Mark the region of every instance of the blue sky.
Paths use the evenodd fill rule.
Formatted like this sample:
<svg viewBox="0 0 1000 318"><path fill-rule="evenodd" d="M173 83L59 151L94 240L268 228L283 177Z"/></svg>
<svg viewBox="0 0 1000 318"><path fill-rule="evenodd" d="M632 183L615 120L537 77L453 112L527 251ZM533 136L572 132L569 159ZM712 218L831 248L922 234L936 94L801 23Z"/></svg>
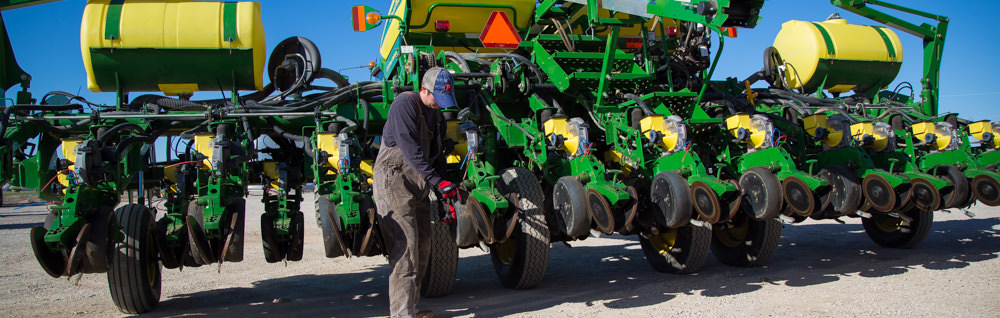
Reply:
<svg viewBox="0 0 1000 318"><path fill-rule="evenodd" d="M964 118L975 120L1000 120L996 105L1000 97L1000 89L993 85L995 72L1000 69L1000 59L994 57L1000 47L995 40L995 14L1000 11L1000 0L977 0L962 2L946 2L927 0L896 0L892 2L951 18L944 54L941 76L941 112L957 112ZM79 28L85 0L68 0L2 12L19 63L33 78L30 90L37 98L54 89L80 94L90 100L102 103L114 103L113 93L93 93L86 89L86 77L80 52ZM364 4L386 12L390 1L337 1L265 0L261 4L268 49L288 36L303 36L312 40L319 46L324 67L339 70L353 80L367 80L366 69L344 69L367 64L376 59L380 30L359 33L351 32L350 9L351 5ZM760 69L763 49L771 44L782 23L788 20L821 21L835 11L852 23L872 25L876 23L832 6L827 0L767 0L762 11L761 22L756 29L740 29L737 39L727 39L722 57L716 71L715 79L730 77L743 78ZM904 63L895 83L906 81L918 84L922 71L922 50L920 40L908 34L896 31L904 45ZM918 23L930 21L900 14L907 20ZM5 93L7 98L14 96L15 88ZM205 98L218 98L216 93Z"/></svg>

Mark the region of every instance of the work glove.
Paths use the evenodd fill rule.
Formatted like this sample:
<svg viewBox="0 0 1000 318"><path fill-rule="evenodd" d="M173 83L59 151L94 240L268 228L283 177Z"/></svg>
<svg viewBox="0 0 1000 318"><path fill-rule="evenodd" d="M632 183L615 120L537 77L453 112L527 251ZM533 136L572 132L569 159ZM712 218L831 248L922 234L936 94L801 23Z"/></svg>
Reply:
<svg viewBox="0 0 1000 318"><path fill-rule="evenodd" d="M443 199L450 199L457 195L458 185L447 180L443 180L438 184L438 188L437 190L441 195Z"/></svg>

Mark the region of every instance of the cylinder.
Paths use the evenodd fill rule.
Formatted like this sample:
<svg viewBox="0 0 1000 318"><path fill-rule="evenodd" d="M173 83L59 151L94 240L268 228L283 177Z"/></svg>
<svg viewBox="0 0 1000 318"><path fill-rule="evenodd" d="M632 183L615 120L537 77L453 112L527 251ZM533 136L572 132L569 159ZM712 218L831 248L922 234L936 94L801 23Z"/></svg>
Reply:
<svg viewBox="0 0 1000 318"><path fill-rule="evenodd" d="M784 23L775 40L774 45L786 65L785 77L788 86L793 89L801 88L808 92L814 92L820 88L833 93L841 93L851 91L867 95L871 95L890 84L899 72L903 57L902 46L897 35L891 30L884 27L856 25L848 24L844 19L833 19L822 22L790 21Z"/></svg>
<svg viewBox="0 0 1000 318"><path fill-rule="evenodd" d="M266 47L259 2L164 1L144 1L100 0L89 1L85 9L81 25L81 50L88 77L88 88L95 92L161 91L170 95L189 94L195 91L240 90L260 90L263 86L263 70L266 58Z"/></svg>

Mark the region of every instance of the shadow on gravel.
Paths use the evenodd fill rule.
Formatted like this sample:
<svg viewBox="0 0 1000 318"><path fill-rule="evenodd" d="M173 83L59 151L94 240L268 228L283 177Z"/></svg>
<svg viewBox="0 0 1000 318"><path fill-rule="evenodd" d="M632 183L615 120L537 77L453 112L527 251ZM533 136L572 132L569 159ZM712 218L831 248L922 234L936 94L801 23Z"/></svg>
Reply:
<svg viewBox="0 0 1000 318"><path fill-rule="evenodd" d="M452 293L444 298L423 298L419 307L433 309L437 317L468 315L493 317L517 314L574 303L618 309L636 308L670 301L679 295L690 294L714 297L756 292L767 284L800 287L834 282L845 276L880 277L902 274L919 267L934 270L961 268L973 263L997 258L1000 251L1000 218L935 221L932 234L913 250L884 249L871 242L859 224L805 224L785 226L782 244L769 266L757 268L738 268L722 265L711 256L700 272L690 275L672 275L655 272L646 263L635 237L611 236L618 243L610 246L568 248L559 243L552 246L546 277L538 287L528 290L513 290L502 287L496 278L488 255L460 258L458 278ZM230 288L177 296L164 300L152 314L156 316L193 315L231 315L334 316L338 317L383 316L388 313L387 280L388 266L382 265L360 273L329 275L301 275L260 281L248 288Z"/></svg>

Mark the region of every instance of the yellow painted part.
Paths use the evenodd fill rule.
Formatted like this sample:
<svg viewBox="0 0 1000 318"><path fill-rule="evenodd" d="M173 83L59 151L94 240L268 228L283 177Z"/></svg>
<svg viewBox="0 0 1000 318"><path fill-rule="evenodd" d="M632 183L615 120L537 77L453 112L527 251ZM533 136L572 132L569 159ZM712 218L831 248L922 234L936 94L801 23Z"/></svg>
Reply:
<svg viewBox="0 0 1000 318"><path fill-rule="evenodd" d="M318 133L317 138L318 150L326 152L330 155L327 159L327 164L332 167L339 169L338 160L340 159L339 152L339 147L336 141L337 133L333 132L327 132L323 133Z"/></svg>
<svg viewBox="0 0 1000 318"><path fill-rule="evenodd" d="M546 137L553 134L562 136L564 139L563 145L558 150L564 150L572 154L576 153L579 147L579 139L574 135L569 133L568 128L568 118L563 117L561 118L551 118L544 123L543 127Z"/></svg>
<svg viewBox="0 0 1000 318"><path fill-rule="evenodd" d="M786 75L790 88L796 89L809 82L815 76L825 76L825 74L817 74L820 59L884 62L902 62L903 55L901 42L896 34L889 28L879 27L887 36L895 51L895 57L891 57L882 37L873 27L869 26L847 24L844 19L835 19L818 23L828 32L836 54L829 54L826 42L820 30L810 22L793 20L784 23L776 38L773 46L778 50L783 60L789 64ZM843 85L836 88L844 89Z"/></svg>
<svg viewBox="0 0 1000 318"><path fill-rule="evenodd" d="M446 163L452 164L461 163L468 151L468 145L464 135L459 128L460 122L456 120L450 120L446 122L447 131L444 139L449 139L453 140L457 143L446 156Z"/></svg>
<svg viewBox="0 0 1000 318"><path fill-rule="evenodd" d="M623 173L626 175L631 175L633 170L633 165L627 161L623 160L624 156L623 154L614 150L610 150L605 152L604 158L606 162L615 162L620 164L622 168Z"/></svg>
<svg viewBox="0 0 1000 318"><path fill-rule="evenodd" d="M934 122L921 122L911 126L911 130L914 136L923 142L925 134L934 134L936 138L933 146L935 150L942 150L946 149L951 142L951 136L949 136L938 134Z"/></svg>
<svg viewBox="0 0 1000 318"><path fill-rule="evenodd" d="M62 151L63 157L74 164L76 160L76 149L79 144L84 140L82 139L61 139Z"/></svg>
<svg viewBox="0 0 1000 318"><path fill-rule="evenodd" d="M852 85L842 84L840 85L836 85L828 89L829 92L834 93L844 93L849 92L859 85Z"/></svg>
<svg viewBox="0 0 1000 318"><path fill-rule="evenodd" d="M64 187L63 192L65 195L65 188L69 188L69 183L68 179L69 175L68 173L58 173L57 176L57 182L58 182ZM71 171L75 171L75 165L69 165L67 169Z"/></svg>
<svg viewBox="0 0 1000 318"><path fill-rule="evenodd" d="M753 128L751 124L751 116L747 114L739 114L728 117L726 120L727 129L734 137L738 137L738 132L739 128L744 128L750 132L750 138L746 142L754 149L759 148L764 145L770 132L758 131Z"/></svg>
<svg viewBox="0 0 1000 318"><path fill-rule="evenodd" d="M199 87L196 83L180 84L161 84L163 83L157 85L159 90L165 94L174 96L186 93L189 93L199 91Z"/></svg>
<svg viewBox="0 0 1000 318"><path fill-rule="evenodd" d="M643 135L650 139L650 131L658 131L662 133L666 133L664 127L664 120L662 115L652 115L644 118L640 120L640 129ZM663 147L667 147L664 143L664 138L652 141L653 144Z"/></svg>
<svg viewBox="0 0 1000 318"><path fill-rule="evenodd" d="M203 162L201 169L211 169L211 161L214 154L212 142L214 138L214 134L195 134L195 151L207 157Z"/></svg>
<svg viewBox="0 0 1000 318"><path fill-rule="evenodd" d="M360 164L360 168L363 173L368 176L371 177L373 176L373 171L374 161L372 160L362 160Z"/></svg>
<svg viewBox="0 0 1000 318"><path fill-rule="evenodd" d="M435 20L449 20L449 33L459 37L473 38L477 39L493 11L500 11L504 12L516 28L528 28L531 24L535 6L535 0L479 0L445 1L393 0L390 6L389 15L394 15L406 19L411 26L417 26L427 20L429 8L436 3L441 3L431 14L427 25L419 29L410 29L409 32L430 33L435 33ZM385 19L385 28L382 36L380 50L382 59L389 59L400 34L399 22L394 19ZM516 22L512 9L506 8L483 8L444 6L445 3L482 4L491 4L501 6L513 6L517 12ZM486 53L504 52L507 50L501 49L475 48L475 52ZM461 53L472 51L459 47L436 48L437 53L444 49ZM410 17L404 16L409 8Z"/></svg>
<svg viewBox="0 0 1000 318"><path fill-rule="evenodd" d="M263 172L270 180L274 180L269 184L270 188L271 188L276 190L280 188L278 182L280 176L277 170L278 162L263 162Z"/></svg>
<svg viewBox="0 0 1000 318"><path fill-rule="evenodd" d="M173 183L176 184L177 180L176 177L176 170L181 166L171 166L173 167L168 167L164 169L164 178ZM172 190L176 191L176 188Z"/></svg>
<svg viewBox="0 0 1000 318"><path fill-rule="evenodd" d="M994 140L992 143L991 147L995 149L1000 148L1000 142L997 142L997 138L1000 138L1000 136L996 136L996 132L993 130L992 125L990 121L979 121L968 125L969 132L971 136L977 139L983 141L985 133L990 133L994 135Z"/></svg>
<svg viewBox="0 0 1000 318"><path fill-rule="evenodd" d="M224 40L223 2L166 0L152 1L127 1L122 6L120 19L119 40L108 40L104 38L109 4L111 0L90 0L85 8L81 25L81 51L88 76L88 88L95 93L99 91L91 64L90 48L124 47L129 48L227 48L252 49L255 87L259 90L263 89L263 70L265 65L267 49L259 2L237 2L236 16L237 30L237 40L232 42Z"/></svg>
<svg viewBox="0 0 1000 318"><path fill-rule="evenodd" d="M679 24L677 20L673 19L662 18L658 25L654 28L654 23L656 19L649 19L645 24L647 30L654 31L657 37L664 36L660 31L660 24L664 30L670 27L678 27ZM642 27L636 26L630 26L628 27L622 27L619 32L619 37L624 38L641 38ZM620 13L612 17L609 10L602 8L598 9L598 18L626 18L631 15ZM573 21L582 18L586 18L587 10L580 10L568 20ZM588 30L584 30L581 26L587 23L579 24L574 30L574 34L589 34ZM605 36L610 32L610 28L606 28L599 32L593 32L597 36Z"/></svg>
<svg viewBox="0 0 1000 318"><path fill-rule="evenodd" d="M811 136L816 137L816 130L819 128L825 128L828 132L827 138L821 141L830 147L837 147L842 141L844 134L842 131L829 127L827 114L815 114L803 118L803 126L808 134Z"/></svg>
<svg viewBox="0 0 1000 318"><path fill-rule="evenodd" d="M878 151L883 151L888 146L889 142L887 136L880 136L874 132L874 124L871 122L862 122L851 125L851 133L854 140L861 141L864 135L869 135L875 138L875 142L865 147Z"/></svg>

